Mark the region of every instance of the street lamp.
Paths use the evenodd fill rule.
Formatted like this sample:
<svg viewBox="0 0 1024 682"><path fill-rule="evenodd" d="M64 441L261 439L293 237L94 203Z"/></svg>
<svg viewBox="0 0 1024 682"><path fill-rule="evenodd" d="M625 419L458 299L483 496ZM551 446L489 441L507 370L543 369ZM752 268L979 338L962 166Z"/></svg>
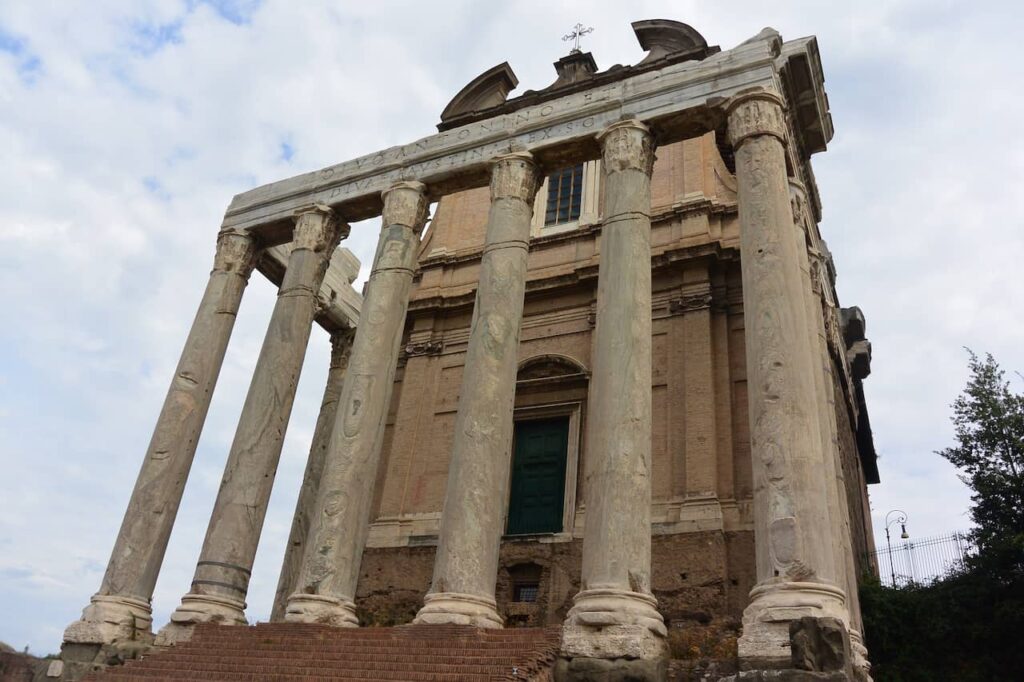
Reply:
<svg viewBox="0 0 1024 682"><path fill-rule="evenodd" d="M900 510L892 510L885 516L885 532L889 557L892 586L896 587L889 528L893 524L898 522L901 526L901 539L907 539L910 537L906 529L907 516L906 513ZM890 515L897 514L897 518L890 520Z"/></svg>

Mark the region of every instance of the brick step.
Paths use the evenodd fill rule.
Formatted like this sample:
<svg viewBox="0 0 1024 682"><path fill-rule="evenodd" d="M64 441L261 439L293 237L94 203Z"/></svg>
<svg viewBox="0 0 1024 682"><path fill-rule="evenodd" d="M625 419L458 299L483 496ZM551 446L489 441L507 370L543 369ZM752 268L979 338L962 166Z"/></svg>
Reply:
<svg viewBox="0 0 1024 682"><path fill-rule="evenodd" d="M384 659L399 664L424 664L439 665L461 663L472 665L515 665L523 656L500 655L488 656L481 655L477 652L463 656L451 655L417 655L389 653L385 654L374 654L358 652L346 655L319 655L314 658L319 664L354 663L363 661ZM168 663L191 662L210 662L214 663L237 660L270 664L283 659L292 660L299 657L284 651L275 656L263 651L255 651L250 654L242 654L235 656L218 654L214 652L177 652L173 655L164 654L157 657L151 656L142 660L157 660Z"/></svg>
<svg viewBox="0 0 1024 682"><path fill-rule="evenodd" d="M132 667L137 670L203 670L229 672L257 672L264 669L282 667L292 669L297 673L314 674L328 666L328 662L321 661L311 662L306 661L297 663L295 659L261 660L247 660L239 658L219 661L206 660L200 661L179 660L175 661L159 660L143 661ZM395 662L389 659L375 659L340 661L348 670L367 670L414 671L418 670L442 668L446 666L458 665L460 670L471 673L501 673L514 666L516 662L475 661L446 661L442 662L414 661Z"/></svg>
<svg viewBox="0 0 1024 682"><path fill-rule="evenodd" d="M335 628L323 625L273 623L253 627L206 625L196 627L191 641L150 653L141 659L84 678L94 682L117 682L123 680L144 680L152 682L184 682L188 680L219 680L223 682L269 682L273 681L318 682L337 681L360 682L379 681L424 682L493 682L499 680L528 680L552 668L560 643L560 629L481 630L466 626L404 626L393 628Z"/></svg>

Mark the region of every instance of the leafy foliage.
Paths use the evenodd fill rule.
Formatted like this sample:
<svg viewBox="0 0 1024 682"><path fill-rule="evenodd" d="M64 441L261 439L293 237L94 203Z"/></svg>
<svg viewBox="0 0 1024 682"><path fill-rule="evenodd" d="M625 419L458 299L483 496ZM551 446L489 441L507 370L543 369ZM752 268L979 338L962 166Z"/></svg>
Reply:
<svg viewBox="0 0 1024 682"><path fill-rule="evenodd" d="M998 364L989 354L983 359L969 351L971 376L963 393L952 405L956 444L937 453L961 469L961 479L973 490L971 516L977 527L971 532L978 551L969 557L965 567L929 584L892 588L882 586L872 577L865 580L860 590L862 612L874 679L884 682L911 682L939 680L977 681L1001 679L1024 679L1024 648L1020 635L1024 630L1024 395L1013 393Z"/></svg>
<svg viewBox="0 0 1024 682"><path fill-rule="evenodd" d="M962 471L960 478L973 490L971 516L976 526L972 536L980 550L975 565L991 572L994 580L1020 580L1024 574L1024 395L1013 393L998 364L990 354L981 359L969 350L971 377L963 393L953 404L953 420L957 445L938 452Z"/></svg>

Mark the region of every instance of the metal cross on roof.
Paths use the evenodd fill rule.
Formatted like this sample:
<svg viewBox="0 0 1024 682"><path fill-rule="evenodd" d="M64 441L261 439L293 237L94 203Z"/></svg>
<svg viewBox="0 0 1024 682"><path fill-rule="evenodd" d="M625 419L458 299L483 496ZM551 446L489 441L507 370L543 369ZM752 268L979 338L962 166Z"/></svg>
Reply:
<svg viewBox="0 0 1024 682"><path fill-rule="evenodd" d="M594 31L593 27L585 27L582 23L578 23L573 27L573 31L562 38L563 41L574 40L574 46L571 52L576 53L580 52L580 41L581 37Z"/></svg>

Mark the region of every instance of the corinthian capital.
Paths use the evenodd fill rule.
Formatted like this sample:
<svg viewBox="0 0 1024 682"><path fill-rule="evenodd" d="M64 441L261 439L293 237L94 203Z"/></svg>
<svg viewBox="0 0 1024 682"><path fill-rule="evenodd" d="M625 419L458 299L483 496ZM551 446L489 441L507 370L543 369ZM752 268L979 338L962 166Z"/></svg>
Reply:
<svg viewBox="0 0 1024 682"><path fill-rule="evenodd" d="M638 120L630 119L613 124L598 134L597 139L602 148L602 156L605 172L610 173L625 170L641 170L650 177L655 159L653 140L649 128Z"/></svg>
<svg viewBox="0 0 1024 682"><path fill-rule="evenodd" d="M491 201L501 198L517 198L532 204L534 200L541 181L539 168L536 163L533 156L527 152L514 152L497 158L493 163L490 190Z"/></svg>
<svg viewBox="0 0 1024 682"><path fill-rule="evenodd" d="M427 218L429 206L426 193L426 187L423 183L412 181L403 181L393 185L382 193L384 205L382 216L382 226L386 228L391 225L402 225L410 228L418 234L422 232Z"/></svg>
<svg viewBox="0 0 1024 682"><path fill-rule="evenodd" d="M769 135L777 138L784 143L786 138L786 125L783 100L777 94L768 90L756 90L758 91L738 95L726 104L728 119L728 135L733 148L737 149L748 139L756 136Z"/></svg>
<svg viewBox="0 0 1024 682"><path fill-rule="evenodd" d="M298 209L294 214L295 224L293 235L293 241L296 249L307 249L316 252L333 252L342 238L347 237L350 229L348 225L340 220L331 208L322 204L315 204Z"/></svg>
<svg viewBox="0 0 1024 682"><path fill-rule="evenodd" d="M218 234L214 270L235 273L247 279L250 275L255 264L258 251L255 239L250 233L243 231L225 231Z"/></svg>

